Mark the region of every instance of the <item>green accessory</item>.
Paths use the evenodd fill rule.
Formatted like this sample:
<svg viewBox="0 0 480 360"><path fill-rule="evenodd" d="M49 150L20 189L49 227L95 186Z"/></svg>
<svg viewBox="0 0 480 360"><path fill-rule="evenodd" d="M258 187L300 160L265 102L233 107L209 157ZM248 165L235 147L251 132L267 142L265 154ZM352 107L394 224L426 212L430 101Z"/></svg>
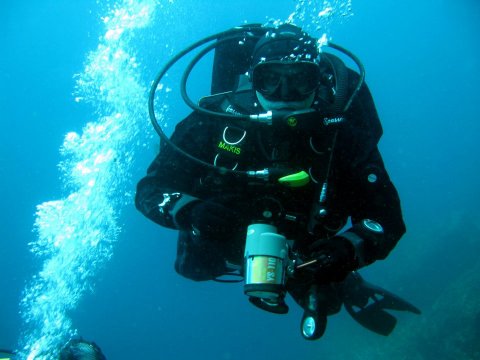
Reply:
<svg viewBox="0 0 480 360"><path fill-rule="evenodd" d="M310 177L307 172L306 172L302 170L302 171L292 174L284 176L278 179L279 183L291 187L301 187L309 183L310 179Z"/></svg>

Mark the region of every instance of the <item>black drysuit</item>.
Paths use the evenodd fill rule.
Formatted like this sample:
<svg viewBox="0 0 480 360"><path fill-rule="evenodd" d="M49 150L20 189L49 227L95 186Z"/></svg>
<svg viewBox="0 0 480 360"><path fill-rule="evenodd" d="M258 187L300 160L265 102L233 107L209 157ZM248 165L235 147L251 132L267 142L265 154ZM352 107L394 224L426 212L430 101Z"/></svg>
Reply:
<svg viewBox="0 0 480 360"><path fill-rule="evenodd" d="M405 231L397 192L390 180L377 147L382 131L373 100L367 87L363 85L345 116L346 122L325 126L323 115L317 113L318 127L312 131L293 131L268 126L227 121L221 118L193 112L177 125L171 141L188 153L208 163L238 170L287 169L292 173L303 170L310 174L311 182L301 187L289 187L275 182L266 182L228 173L222 174L192 161L162 142L159 153L148 169L147 175L137 184L136 206L146 217L163 226L180 230L175 268L179 273L194 280L214 279L225 271L225 261L242 265L246 228L248 224L264 220L266 211L280 233L295 241L295 251L308 259L310 245L316 240L333 236L341 230L350 218L352 226L343 233L352 234L362 241L362 266L387 257ZM196 201L174 210L176 201L186 194L202 201L209 200L221 203L238 214L238 222L230 227L220 226L218 235L211 238L198 238L192 230L189 214ZM328 213L314 226L308 227L311 217L312 207L316 202L324 180L328 183L325 206ZM253 92L239 99L228 98L229 111L249 112L255 105L255 98ZM383 234L375 234L364 230L357 224L364 219L374 220L383 226ZM220 111L226 108L225 99L211 103L207 106ZM289 285L290 292L295 293L294 285ZM355 81L350 81L350 89L354 89ZM297 301L302 296L293 294Z"/></svg>

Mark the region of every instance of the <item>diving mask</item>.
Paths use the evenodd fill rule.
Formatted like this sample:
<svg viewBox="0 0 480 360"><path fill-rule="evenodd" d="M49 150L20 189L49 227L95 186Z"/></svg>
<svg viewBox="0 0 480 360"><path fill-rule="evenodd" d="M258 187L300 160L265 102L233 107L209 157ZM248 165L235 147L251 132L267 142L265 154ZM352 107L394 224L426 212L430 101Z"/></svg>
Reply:
<svg viewBox="0 0 480 360"><path fill-rule="evenodd" d="M319 85L320 77L320 71L318 65L312 62L300 61L296 62L274 61L270 61L257 64L253 69L252 76L252 83L254 89L269 100L298 101L303 100L313 94Z"/></svg>

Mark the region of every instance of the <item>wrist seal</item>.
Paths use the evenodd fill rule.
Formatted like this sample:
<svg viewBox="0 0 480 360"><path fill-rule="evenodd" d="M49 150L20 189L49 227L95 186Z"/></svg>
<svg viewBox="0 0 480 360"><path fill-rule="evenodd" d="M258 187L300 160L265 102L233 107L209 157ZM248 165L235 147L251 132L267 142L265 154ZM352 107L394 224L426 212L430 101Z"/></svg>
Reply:
<svg viewBox="0 0 480 360"><path fill-rule="evenodd" d="M194 202L200 201L200 199L190 195L177 192L172 193L163 193L163 200L158 206L159 211L165 216L168 216L176 228L180 228L179 229L183 227L179 218L179 213L188 205Z"/></svg>

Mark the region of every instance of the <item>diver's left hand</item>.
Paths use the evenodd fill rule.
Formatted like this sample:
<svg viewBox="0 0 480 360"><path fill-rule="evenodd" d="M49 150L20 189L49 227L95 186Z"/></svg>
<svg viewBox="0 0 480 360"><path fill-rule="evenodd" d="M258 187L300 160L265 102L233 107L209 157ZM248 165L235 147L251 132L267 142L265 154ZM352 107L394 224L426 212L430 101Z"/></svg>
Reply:
<svg viewBox="0 0 480 360"><path fill-rule="evenodd" d="M300 271L304 271L313 272L314 276L322 283L343 281L350 272L356 270L358 267L358 262L355 257L355 250L353 246L349 241L342 237L337 236L327 239L321 240L315 243L312 249L311 255L303 267L301 267Z"/></svg>

